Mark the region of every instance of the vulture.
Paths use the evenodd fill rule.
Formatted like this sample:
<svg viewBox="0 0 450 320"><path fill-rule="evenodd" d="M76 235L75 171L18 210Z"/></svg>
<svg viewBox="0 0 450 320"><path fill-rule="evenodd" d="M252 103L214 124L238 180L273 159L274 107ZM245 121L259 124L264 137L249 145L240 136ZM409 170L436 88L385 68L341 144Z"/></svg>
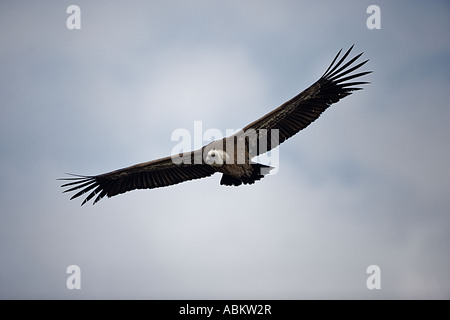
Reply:
<svg viewBox="0 0 450 320"><path fill-rule="evenodd" d="M297 95L277 108L230 136L220 140L216 140L197 150L138 164L111 172L90 176L68 174L71 176L60 180L66 180L62 187L67 188L64 192L76 192L71 199L87 194L81 205L95 197L93 205L106 196L110 197L137 189L151 189L173 185L190 180L204 178L217 173L222 173L220 184L227 186L238 186L244 184L252 184L261 179L271 171L272 167L252 161L253 158L271 150L314 122L328 107L354 92L363 89L359 86L370 83L356 79L368 74L373 71L355 72L370 60L357 61L363 53L358 54L352 58L348 58L353 46L352 46L341 56L342 48L336 55L329 66L319 80Z"/></svg>

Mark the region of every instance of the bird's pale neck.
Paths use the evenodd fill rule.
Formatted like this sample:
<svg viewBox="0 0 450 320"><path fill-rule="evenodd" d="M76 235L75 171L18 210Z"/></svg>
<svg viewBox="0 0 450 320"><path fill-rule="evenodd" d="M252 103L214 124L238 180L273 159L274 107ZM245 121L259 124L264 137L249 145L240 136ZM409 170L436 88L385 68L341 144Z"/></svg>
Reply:
<svg viewBox="0 0 450 320"><path fill-rule="evenodd" d="M230 158L228 154L226 152L222 150L212 149L207 154L205 161L205 163L210 165L213 166L219 167L226 163L230 163Z"/></svg>

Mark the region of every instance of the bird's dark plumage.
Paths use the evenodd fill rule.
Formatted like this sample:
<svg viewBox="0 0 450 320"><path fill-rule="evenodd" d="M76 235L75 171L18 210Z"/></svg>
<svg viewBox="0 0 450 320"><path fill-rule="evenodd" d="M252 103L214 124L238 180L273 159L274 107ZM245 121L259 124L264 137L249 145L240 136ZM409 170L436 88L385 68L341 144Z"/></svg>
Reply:
<svg viewBox="0 0 450 320"><path fill-rule="evenodd" d="M190 165L181 164L176 166L170 157L165 158L139 164L107 173L94 176L84 176L70 174L74 177L62 179L72 181L62 185L62 187L69 187L64 192L79 191L70 198L72 199L76 198L88 192L90 192L82 203L82 205L89 201L95 196L94 204L105 196L111 197L135 189L149 189L167 186L190 180L202 178L209 176L216 172L212 167L206 164Z"/></svg>
<svg viewBox="0 0 450 320"><path fill-rule="evenodd" d="M221 141L216 141L198 150L182 155L183 162L174 162L172 156L140 164L95 176L86 176L74 175L70 178L60 179L69 181L61 186L67 188L64 192L76 192L71 199L87 194L82 205L95 197L94 204L105 196L111 197L135 189L150 189L177 184L185 181L207 177L217 172L224 173L220 184L229 185L252 184L263 177L268 171L268 166L251 162L251 158L271 150L309 125L314 121L332 104L349 95L354 91L361 90L360 86L369 82L354 80L372 72L370 71L352 73L368 62L367 60L354 64L363 53L347 60L353 46L341 57L342 48L337 54L328 68L318 81L293 98L259 119L253 122L231 137L225 138ZM234 143L245 138L245 133L255 129L256 136L246 143L244 152L247 158L243 164L236 161L236 151L233 159L225 160L227 152L223 146L232 138ZM217 157L222 157L222 162L205 163L204 153L214 157L215 150L218 152ZM261 138L266 139L268 148L261 150L256 147ZM278 138L275 142L269 133L274 129L278 130Z"/></svg>

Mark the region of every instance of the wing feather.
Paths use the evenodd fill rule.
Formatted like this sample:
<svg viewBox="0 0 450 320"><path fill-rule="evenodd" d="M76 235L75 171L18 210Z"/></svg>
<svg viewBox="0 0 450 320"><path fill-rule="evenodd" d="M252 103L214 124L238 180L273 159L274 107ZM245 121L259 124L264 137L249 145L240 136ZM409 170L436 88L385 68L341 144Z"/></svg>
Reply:
<svg viewBox="0 0 450 320"><path fill-rule="evenodd" d="M342 49L338 52L325 72L318 81L302 92L276 109L248 125L235 135L238 136L252 129L256 130L258 134L257 139L253 139L249 144L250 154L258 155L271 150L300 131L308 126L318 118L329 106L354 92L362 89L360 85L368 84L370 82L359 81L347 82L366 75L373 71L368 71L352 74L356 70L366 64L369 60L363 61L354 65L363 53L358 54L354 57L346 61L353 47L352 46L340 57ZM257 147L257 143L258 139L267 139L267 150L260 150L256 153L251 150ZM272 140L271 135L265 134L274 129L278 129L279 136L278 143Z"/></svg>
<svg viewBox="0 0 450 320"><path fill-rule="evenodd" d="M216 172L212 167L204 163L196 164L192 161L191 164L175 164L170 157L164 158L144 163L102 174L95 176L85 176L71 175L76 177L58 179L60 180L71 181L62 185L65 188L69 187L65 192L78 191L70 199L74 199L88 193L82 204L86 203L97 195L93 203L94 204L106 196L110 197L136 189L152 189L177 184L185 181L202 178L209 176ZM194 157L192 154L191 158L193 161Z"/></svg>

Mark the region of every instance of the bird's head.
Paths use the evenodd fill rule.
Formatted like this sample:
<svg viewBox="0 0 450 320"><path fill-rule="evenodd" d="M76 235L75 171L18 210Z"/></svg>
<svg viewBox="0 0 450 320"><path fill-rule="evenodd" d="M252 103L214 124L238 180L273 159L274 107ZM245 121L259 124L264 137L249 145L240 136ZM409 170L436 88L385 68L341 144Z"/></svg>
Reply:
<svg viewBox="0 0 450 320"><path fill-rule="evenodd" d="M218 167L223 165L224 163L229 162L229 157L227 153L222 150L219 150L214 148L208 152L205 161L205 163L212 166L216 166Z"/></svg>

